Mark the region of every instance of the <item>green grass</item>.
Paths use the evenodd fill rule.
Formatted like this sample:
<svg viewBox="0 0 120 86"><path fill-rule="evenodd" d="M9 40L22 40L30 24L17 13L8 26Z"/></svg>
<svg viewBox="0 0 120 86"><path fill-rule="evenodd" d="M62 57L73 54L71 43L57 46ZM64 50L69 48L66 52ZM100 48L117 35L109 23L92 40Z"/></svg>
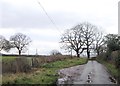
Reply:
<svg viewBox="0 0 120 86"><path fill-rule="evenodd" d="M48 68L63 68L72 66L76 65L83 64L85 63L86 59L80 58L82 59L76 58L74 59L67 59L63 61L58 61L50 63L44 64L43 67Z"/></svg>
<svg viewBox="0 0 120 86"><path fill-rule="evenodd" d="M119 73L118 74L118 69L116 68L114 64L107 61L102 60L98 59L96 60L101 63L107 68L109 73L114 77L117 78Z"/></svg>
<svg viewBox="0 0 120 86"><path fill-rule="evenodd" d="M43 66L42 64L42 67L37 69L36 71L32 71L31 73L25 73L9 74L4 74L2 80L3 78L3 83L7 83L10 82L8 83L19 84L54 84L56 81L58 77L57 71L63 68L69 67L77 65L84 64L88 61L87 60L86 58L75 58L73 59L66 59L62 61L58 61L44 64Z"/></svg>
<svg viewBox="0 0 120 86"><path fill-rule="evenodd" d="M0 57L2 61L7 63L10 62L14 61L17 57L15 56L2 56Z"/></svg>
<svg viewBox="0 0 120 86"><path fill-rule="evenodd" d="M118 69L116 69L115 65L107 62L104 62L104 64L113 77L117 77L118 75Z"/></svg>
<svg viewBox="0 0 120 86"><path fill-rule="evenodd" d="M2 56L0 57L2 61L2 62L9 63L15 61L13 60L17 60L15 59L19 57L16 56ZM26 58L29 64L31 62L31 58ZM23 59L24 59L24 58L23 57Z"/></svg>

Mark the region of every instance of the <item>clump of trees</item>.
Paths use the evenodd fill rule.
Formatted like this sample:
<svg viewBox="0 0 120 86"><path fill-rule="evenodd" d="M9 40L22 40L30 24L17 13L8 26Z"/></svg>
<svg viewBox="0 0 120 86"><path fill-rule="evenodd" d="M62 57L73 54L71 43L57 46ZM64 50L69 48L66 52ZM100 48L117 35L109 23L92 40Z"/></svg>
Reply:
<svg viewBox="0 0 120 86"><path fill-rule="evenodd" d="M12 48L16 48L18 51L20 56L21 54L21 52L25 52L28 46L31 42L31 39L27 36L24 34L20 33L16 33L16 34L10 37L10 40L6 40L5 37L1 36L0 37L0 51L3 50L7 51L7 52Z"/></svg>
<svg viewBox="0 0 120 86"><path fill-rule="evenodd" d="M54 55L53 56L57 55L61 55L63 54L59 51L57 50L52 50L50 53L50 55Z"/></svg>
<svg viewBox="0 0 120 86"><path fill-rule="evenodd" d="M120 49L120 36L119 36L116 34L109 34L104 37L106 38L105 43L107 48L106 51L106 60L112 60L113 57L111 56L112 52L117 51L118 54L117 57L114 57L115 59L116 64L117 62L116 67L120 68L120 59L119 55Z"/></svg>
<svg viewBox="0 0 120 86"><path fill-rule="evenodd" d="M90 56L91 50L95 50L97 53L99 55L101 47L102 47L103 43L103 35L98 29L98 27L88 22L84 22L82 23L81 23L70 29L66 30L66 32L62 35L61 39L61 43L62 43L64 48L66 49L70 49L75 51L78 58L79 56L80 58L80 54L84 52L82 51L85 51L86 49L87 57L90 58Z"/></svg>

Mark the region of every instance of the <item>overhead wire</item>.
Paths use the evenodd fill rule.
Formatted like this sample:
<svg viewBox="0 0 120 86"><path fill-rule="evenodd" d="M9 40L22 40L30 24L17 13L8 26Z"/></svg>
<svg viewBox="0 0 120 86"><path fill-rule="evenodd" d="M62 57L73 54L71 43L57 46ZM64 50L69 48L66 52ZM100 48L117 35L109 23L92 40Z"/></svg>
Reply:
<svg viewBox="0 0 120 86"><path fill-rule="evenodd" d="M53 20L48 14L44 7L43 6L40 2L40 1L37 0L38 3L46 15L50 21L55 27L60 34L62 34L62 33L56 24Z"/></svg>

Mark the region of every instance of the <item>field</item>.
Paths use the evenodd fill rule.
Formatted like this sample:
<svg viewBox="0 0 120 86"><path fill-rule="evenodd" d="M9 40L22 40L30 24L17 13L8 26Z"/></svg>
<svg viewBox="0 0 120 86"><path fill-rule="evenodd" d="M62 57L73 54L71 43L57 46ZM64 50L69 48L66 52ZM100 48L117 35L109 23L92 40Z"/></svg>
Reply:
<svg viewBox="0 0 120 86"><path fill-rule="evenodd" d="M59 75L58 77L57 71L63 68L69 67L77 65L84 64L88 61L87 60L86 58L78 58L74 57L76 58L70 58L62 60L60 60L52 62L41 64L41 66L36 68L37 67L31 68L33 69L29 72L25 73L26 72L9 73L4 73L2 79L3 80L2 83L5 84L55 84L57 79L58 79ZM14 57L10 58L12 59L8 58L9 59L8 61L6 57L2 59L5 61L7 61L7 63L14 60L15 59Z"/></svg>
<svg viewBox="0 0 120 86"><path fill-rule="evenodd" d="M10 62L16 60L14 59L18 57L15 56L2 56L0 57L2 61L8 63L6 62Z"/></svg>

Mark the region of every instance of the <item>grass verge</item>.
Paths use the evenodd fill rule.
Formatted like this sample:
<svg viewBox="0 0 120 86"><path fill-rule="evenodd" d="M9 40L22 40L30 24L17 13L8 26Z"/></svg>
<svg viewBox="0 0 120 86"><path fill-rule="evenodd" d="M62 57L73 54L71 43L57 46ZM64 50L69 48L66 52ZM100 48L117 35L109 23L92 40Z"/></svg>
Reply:
<svg viewBox="0 0 120 86"><path fill-rule="evenodd" d="M115 65L111 63L106 61L100 60L97 59L97 61L101 63L107 68L109 73L116 79L117 79L119 75L117 74L119 74L118 70L115 66Z"/></svg>
<svg viewBox="0 0 120 86"><path fill-rule="evenodd" d="M72 59L66 59L62 61L59 61L48 63L42 65L41 68L34 69L32 72L28 73L24 73L8 74L3 74L2 81L3 79L2 83L5 84L55 84L57 79L58 79L58 76L57 71L63 68L71 67L72 66L79 65L87 63L87 59L85 58L74 58Z"/></svg>

